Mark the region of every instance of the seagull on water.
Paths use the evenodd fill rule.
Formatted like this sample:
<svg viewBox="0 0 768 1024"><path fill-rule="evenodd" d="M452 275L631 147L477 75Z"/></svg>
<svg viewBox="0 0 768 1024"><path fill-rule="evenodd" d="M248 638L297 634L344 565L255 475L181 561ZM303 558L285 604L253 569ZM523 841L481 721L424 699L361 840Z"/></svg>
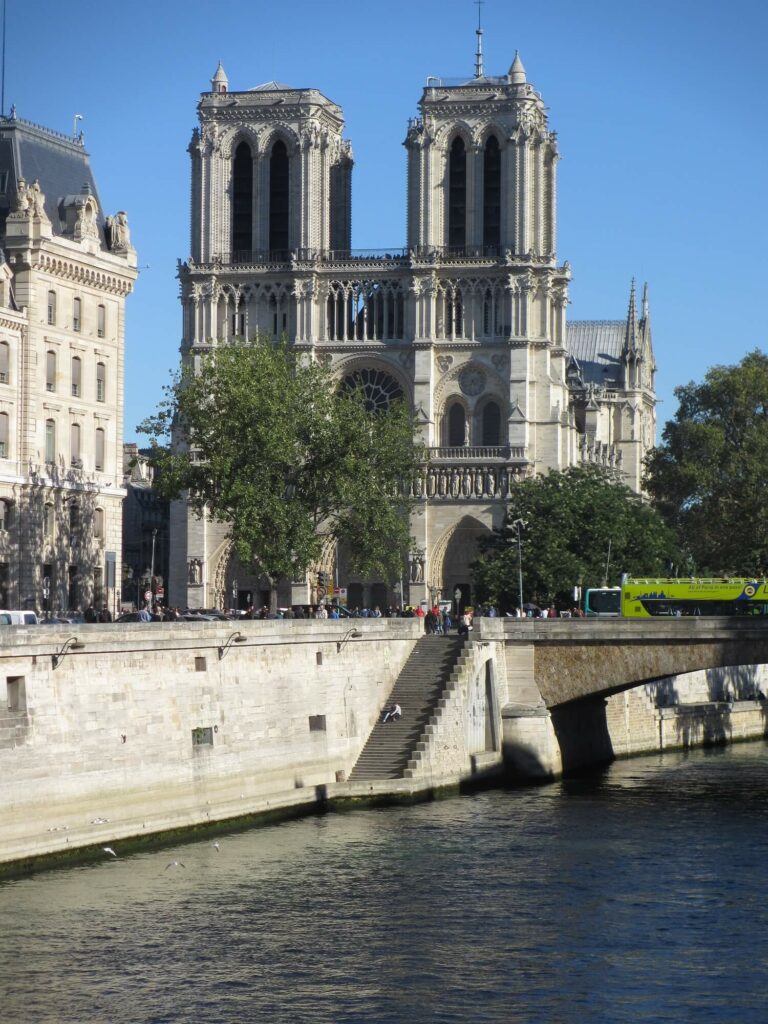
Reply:
<svg viewBox="0 0 768 1024"><path fill-rule="evenodd" d="M104 847L102 851L114 858L117 858L117 855L115 851L110 847Z"/></svg>
<svg viewBox="0 0 768 1024"><path fill-rule="evenodd" d="M164 870L166 871L171 868L180 867L186 869L186 867L184 863L177 860L172 860L174 861L169 862Z"/></svg>

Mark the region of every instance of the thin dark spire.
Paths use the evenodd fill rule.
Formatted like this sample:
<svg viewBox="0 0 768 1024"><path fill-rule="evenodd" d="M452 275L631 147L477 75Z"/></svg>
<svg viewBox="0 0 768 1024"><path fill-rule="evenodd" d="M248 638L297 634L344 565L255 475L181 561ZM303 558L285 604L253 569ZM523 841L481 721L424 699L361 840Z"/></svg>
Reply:
<svg viewBox="0 0 768 1024"><path fill-rule="evenodd" d="M478 26L476 30L477 44L475 66L475 78L482 78L484 74L483 52L482 43L483 32L481 22L481 13L484 0L474 0L478 8Z"/></svg>
<svg viewBox="0 0 768 1024"><path fill-rule="evenodd" d="M5 116L5 79L6 57L6 4L7 0L3 0L2 23L2 64L1 77L0 98L0 116Z"/></svg>

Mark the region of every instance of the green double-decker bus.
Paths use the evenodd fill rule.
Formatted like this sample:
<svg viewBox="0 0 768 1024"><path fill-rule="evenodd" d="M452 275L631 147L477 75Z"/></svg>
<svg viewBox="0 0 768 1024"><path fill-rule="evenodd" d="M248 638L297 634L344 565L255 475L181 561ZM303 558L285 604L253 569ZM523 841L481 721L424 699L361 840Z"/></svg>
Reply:
<svg viewBox="0 0 768 1024"><path fill-rule="evenodd" d="M726 578L700 579L676 579L627 579L621 585L621 616L628 618L664 616L768 616L768 580Z"/></svg>

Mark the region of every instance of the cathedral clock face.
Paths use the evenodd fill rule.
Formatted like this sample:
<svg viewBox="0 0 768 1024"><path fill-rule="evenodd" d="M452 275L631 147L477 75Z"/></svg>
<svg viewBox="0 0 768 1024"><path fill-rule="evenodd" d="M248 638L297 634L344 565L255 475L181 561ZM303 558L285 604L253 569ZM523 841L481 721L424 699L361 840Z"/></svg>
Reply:
<svg viewBox="0 0 768 1024"><path fill-rule="evenodd" d="M486 377L484 371L476 367L471 367L463 370L459 377L459 385L461 390L465 395L472 396L479 395L485 387Z"/></svg>

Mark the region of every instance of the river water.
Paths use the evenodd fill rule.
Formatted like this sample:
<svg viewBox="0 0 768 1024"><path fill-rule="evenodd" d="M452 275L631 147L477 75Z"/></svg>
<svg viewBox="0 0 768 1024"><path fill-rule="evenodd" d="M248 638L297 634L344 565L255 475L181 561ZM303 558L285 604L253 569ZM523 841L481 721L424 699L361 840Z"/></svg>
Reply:
<svg viewBox="0 0 768 1024"><path fill-rule="evenodd" d="M603 771L541 788L497 790L422 805L319 816L220 837L220 851L206 840L0 884L0 1019L5 1023L165 1022L393 1022L511 1022L569 1024L664 1022L764 1022L768 1020L768 914L763 886L768 855L768 745L760 743L688 754L667 754L617 763Z"/></svg>

